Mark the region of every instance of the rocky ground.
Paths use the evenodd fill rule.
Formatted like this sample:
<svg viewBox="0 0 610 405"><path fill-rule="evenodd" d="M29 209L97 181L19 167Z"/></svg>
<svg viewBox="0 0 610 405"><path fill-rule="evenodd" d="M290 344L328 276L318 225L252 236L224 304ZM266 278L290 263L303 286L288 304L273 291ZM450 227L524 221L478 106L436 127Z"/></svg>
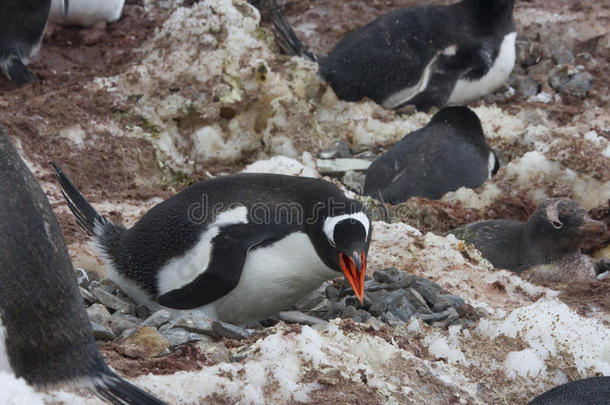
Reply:
<svg viewBox="0 0 610 405"><path fill-rule="evenodd" d="M105 357L117 371L171 403L501 403L520 404L560 382L599 374L610 375L610 280L590 280L561 284L533 285L508 272L494 269L475 250L443 232L456 226L482 218L526 219L544 197L574 197L597 219L610 224L610 119L609 110L610 8L602 2L536 0L515 2L518 31L518 62L507 86L472 106L503 165L497 175L477 190L459 189L434 202L416 197L394 208L365 198L376 217L373 242L369 259L368 301L362 307L339 282L328 283L293 309L259 325L233 326L190 317L170 320L167 313L150 314L130 302L105 277L104 267L67 209L47 162L57 161L97 209L114 221L129 225L153 205L191 183L214 175L242 171L267 171L327 177L347 188L358 189L359 171L339 172L332 157L372 159L407 133L426 124L432 114L411 111L389 112L369 102L341 103L318 77L313 63L279 54L267 18L241 0L214 0L198 2L160 1L128 1L122 18L100 34L59 27L47 36L39 59L31 65L41 82L18 89L0 77L0 119L47 193L63 228L79 276L83 294ZM300 37L317 53L327 52L342 35L390 9L418 3L412 0L358 1L279 1ZM61 392L46 394L46 403L96 403L87 393ZM610 258L609 240L600 240L585 248L593 256Z"/></svg>

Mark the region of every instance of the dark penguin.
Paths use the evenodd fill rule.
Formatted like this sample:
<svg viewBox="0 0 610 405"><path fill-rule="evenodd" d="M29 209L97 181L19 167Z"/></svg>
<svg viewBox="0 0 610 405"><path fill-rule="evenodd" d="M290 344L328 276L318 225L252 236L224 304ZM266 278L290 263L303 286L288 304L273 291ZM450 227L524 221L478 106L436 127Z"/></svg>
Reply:
<svg viewBox="0 0 610 405"><path fill-rule="evenodd" d="M432 106L442 107L447 104L465 104L492 92L506 82L515 63L515 42L517 34L513 14L514 0L466 0L450 5L424 5L395 10L348 34L340 40L332 51L326 56L314 56L300 41L273 0L270 0L272 19L278 33L278 42L283 51L291 55L300 55L319 63L321 76L330 84L339 98L348 101L359 101L366 96L386 108L395 109L411 103L421 110L427 110Z"/></svg>
<svg viewBox="0 0 610 405"><path fill-rule="evenodd" d="M92 328L79 293L74 272L60 228L49 203L40 187L10 142L4 130L0 127L0 216L0 314L0 370L12 372L37 388L52 388L65 383L73 383L89 388L102 398L115 404L161 404L163 403L119 377L106 365L94 341Z"/></svg>
<svg viewBox="0 0 610 405"><path fill-rule="evenodd" d="M196 309L207 316L234 323L265 318L290 307L303 296L321 285L324 281L344 274L362 301L367 254L371 236L371 222L360 203L347 198L332 183L317 179L267 174L240 174L220 177L195 184L152 208L130 230L112 223L96 212L59 168L55 165L59 181L72 211L81 227L93 236L106 262L109 276L136 301L155 309L160 306L178 310Z"/></svg>
<svg viewBox="0 0 610 405"><path fill-rule="evenodd" d="M51 1L47 0L1 0L0 5L0 68L6 76L18 85L36 81L36 77L27 67L29 60L37 54L40 48L43 35L48 19ZM62 0L64 12L68 13L69 0Z"/></svg>
<svg viewBox="0 0 610 405"><path fill-rule="evenodd" d="M499 163L493 150L487 145L480 121L474 112L465 107L446 107L438 112L425 127L407 135L372 164L367 171L363 193L393 204L401 203L414 196L424 197L430 199L440 199L445 193L462 187L477 188L498 171Z"/></svg>
<svg viewBox="0 0 610 405"><path fill-rule="evenodd" d="M533 399L528 405L610 405L610 377L606 376L604 377L595 377L578 380L558 386L548 391Z"/></svg>
<svg viewBox="0 0 610 405"><path fill-rule="evenodd" d="M586 240L603 237L607 231L605 224L591 219L583 208L573 200L565 199L547 199L538 206L526 223L512 220L488 220L468 224L451 231L457 237L473 245L496 267L520 273L527 270L527 274L532 281L567 281L577 278L595 278L595 267L591 260L580 252L581 246Z"/></svg>

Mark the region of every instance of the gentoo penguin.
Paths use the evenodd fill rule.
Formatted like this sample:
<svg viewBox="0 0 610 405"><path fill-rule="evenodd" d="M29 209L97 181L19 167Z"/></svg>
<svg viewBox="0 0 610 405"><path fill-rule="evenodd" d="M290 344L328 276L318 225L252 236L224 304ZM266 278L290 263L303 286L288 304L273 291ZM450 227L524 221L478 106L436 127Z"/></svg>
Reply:
<svg viewBox="0 0 610 405"><path fill-rule="evenodd" d="M577 380L561 385L550 390L533 399L528 405L606 405L610 404L610 377L606 376L595 377Z"/></svg>
<svg viewBox="0 0 610 405"><path fill-rule="evenodd" d="M603 237L607 231L605 224L591 219L585 210L576 201L560 198L558 199L548 199L539 204L526 223L512 220L486 220L465 225L449 232L459 238L474 245L495 267L509 270L519 273L526 271L527 276L533 281L549 281L553 282L566 281L577 278L592 278L596 276L594 263L580 252L581 245L587 240Z"/></svg>
<svg viewBox="0 0 610 405"><path fill-rule="evenodd" d="M10 142L4 130L0 127L0 216L0 314L0 371L10 372L26 380L29 384L42 389L53 388L65 383L72 383L89 388L103 399L115 404L162 404L162 402L127 382L108 368L94 341L92 328L79 293L74 272L59 225L48 201L39 185Z"/></svg>
<svg viewBox="0 0 610 405"><path fill-rule="evenodd" d="M421 110L427 110L432 106L442 107L447 104L465 104L492 92L506 82L515 63L516 26L513 17L514 0L466 0L450 5L422 5L395 10L344 36L327 56L315 56L299 40L277 6L275 0L270 0L272 20L277 32L278 42L283 51L291 55L300 55L319 63L321 76L329 83L339 98L346 101L359 101L366 96L386 108L395 109L411 103Z"/></svg>
<svg viewBox="0 0 610 405"><path fill-rule="evenodd" d="M442 108L425 127L407 135L378 159L370 165L366 173L364 193L393 204L401 203L414 196L419 196L434 200L439 199L447 192L455 190L461 187L476 188L496 173L499 167L499 162L493 150L487 145L481 124L476 114L466 107L456 106Z"/></svg>
<svg viewBox="0 0 610 405"><path fill-rule="evenodd" d="M77 25L85 27L89 27L99 22L110 22L118 20L121 16L124 0L70 0L70 6L67 14L63 9L62 0L52 0L49 19L51 22L64 25Z"/></svg>
<svg viewBox="0 0 610 405"><path fill-rule="evenodd" d="M43 35L49 15L50 0L1 0L0 5L0 68L6 76L18 85L36 81L36 77L27 67L29 60L37 54L40 48ZM69 0L59 0L58 4L62 13L67 13L69 9Z"/></svg>
<svg viewBox="0 0 610 405"><path fill-rule="evenodd" d="M109 276L133 299L154 309L197 310L210 317L233 323L264 319L280 311L288 309L303 296L317 288L325 281L344 274L359 298L363 300L366 259L371 238L371 221L360 203L347 197L331 183L323 180L272 174L242 174L223 176L195 184L152 208L129 230L107 220L90 205L56 164L54 166L65 197L80 226L93 236L105 262Z"/></svg>

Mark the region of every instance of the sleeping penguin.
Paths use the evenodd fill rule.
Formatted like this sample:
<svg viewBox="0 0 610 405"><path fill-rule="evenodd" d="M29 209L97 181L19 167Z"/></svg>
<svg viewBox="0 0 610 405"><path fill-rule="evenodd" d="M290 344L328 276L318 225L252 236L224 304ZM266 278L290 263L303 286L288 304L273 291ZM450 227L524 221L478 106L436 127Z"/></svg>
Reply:
<svg viewBox="0 0 610 405"><path fill-rule="evenodd" d="M610 403L610 376L601 376L582 379L570 382L556 387L548 391L533 399L528 405L601 405Z"/></svg>
<svg viewBox="0 0 610 405"><path fill-rule="evenodd" d="M340 100L357 101L367 97L388 109L396 109L408 104L414 105L421 110L427 110L433 106L441 107L447 104L466 104L494 91L506 82L514 66L516 57L515 44L517 34L513 14L514 0L466 0L450 5L422 5L395 10L344 36L327 56L315 56L300 41L277 6L275 0L269 0L272 18L280 48L289 55L299 55L319 63L321 76L330 84Z"/></svg>
<svg viewBox="0 0 610 405"><path fill-rule="evenodd" d="M88 388L101 398L114 404L162 405L162 402L124 380L109 369L95 343L91 325L78 289L76 278L58 222L45 195L36 180L10 142L4 130L0 127L0 265L0 371L11 373L39 389L51 389L69 383Z"/></svg>
<svg viewBox="0 0 610 405"><path fill-rule="evenodd" d="M539 205L526 222L502 219L481 221L465 225L450 231L456 237L474 245L495 267L522 273L525 278L534 281L562 282L580 278L596 278L596 264L579 250L585 241L599 239L607 234L606 224L591 219L585 210L575 201L568 199L546 199Z"/></svg>
<svg viewBox="0 0 610 405"><path fill-rule="evenodd" d="M70 0L69 12L64 12L62 5L62 0L52 0L49 19L52 22L64 25L76 25L88 27L100 22L110 22L118 20L121 16L124 0Z"/></svg>
<svg viewBox="0 0 610 405"><path fill-rule="evenodd" d="M233 323L265 319L277 312L291 308L300 298L319 287L324 281L344 275L362 302L367 255L371 237L371 221L360 203L347 197L333 184L324 180L272 174L242 174L223 176L195 184L152 208L130 229L106 220L90 205L58 166L54 165L64 195L80 226L92 236L106 264L108 275L134 300L155 310L160 308L173 309L176 315L183 310L197 310L210 317Z"/></svg>
<svg viewBox="0 0 610 405"><path fill-rule="evenodd" d="M446 107L439 111L425 127L407 135L378 159L371 164L366 173L364 193L392 204L398 204L416 196L434 200L439 199L447 192L456 190L461 187L477 188L498 171L499 163L494 151L487 145L480 121L475 113L465 106Z"/></svg>
<svg viewBox="0 0 610 405"><path fill-rule="evenodd" d="M27 67L30 60L39 52L44 31L46 27L49 14L50 0L1 0L0 5L0 68L6 76L20 86L27 83L36 81L36 77ZM69 0L58 0L58 6L61 13L67 13L69 9Z"/></svg>

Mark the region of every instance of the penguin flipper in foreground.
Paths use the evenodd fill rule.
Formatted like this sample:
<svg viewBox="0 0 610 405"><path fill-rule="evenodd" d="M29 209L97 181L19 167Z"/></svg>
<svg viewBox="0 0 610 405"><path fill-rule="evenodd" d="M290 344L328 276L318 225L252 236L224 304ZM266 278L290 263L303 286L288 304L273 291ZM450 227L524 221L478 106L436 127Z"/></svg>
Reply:
<svg viewBox="0 0 610 405"><path fill-rule="evenodd" d="M271 10L271 16L272 22L278 33L276 36L276 40L282 51L287 54L293 56L297 55L302 56L311 61L318 62L318 57L309 51L308 47L303 44L294 31L279 8L275 0L267 0Z"/></svg>
<svg viewBox="0 0 610 405"><path fill-rule="evenodd" d="M208 304L224 296L236 287L239 282L247 256L249 251L263 244L271 243L280 238L277 234L270 229L263 233L261 227L250 224L240 224L223 228L222 233L216 236L213 240L214 249L208 266L204 273L200 275L189 284L157 296L157 302L164 306L176 309L190 309Z"/></svg>
<svg viewBox="0 0 610 405"><path fill-rule="evenodd" d="M102 376L95 379L93 386L91 389L97 396L115 405L166 405L165 403L156 398L123 379L110 370L106 365L101 372Z"/></svg>
<svg viewBox="0 0 610 405"><path fill-rule="evenodd" d="M7 50L0 50L0 67L5 75L19 86L28 83L32 83L37 81L37 77L35 75L26 65L23 61L24 59L19 49L14 48Z"/></svg>

